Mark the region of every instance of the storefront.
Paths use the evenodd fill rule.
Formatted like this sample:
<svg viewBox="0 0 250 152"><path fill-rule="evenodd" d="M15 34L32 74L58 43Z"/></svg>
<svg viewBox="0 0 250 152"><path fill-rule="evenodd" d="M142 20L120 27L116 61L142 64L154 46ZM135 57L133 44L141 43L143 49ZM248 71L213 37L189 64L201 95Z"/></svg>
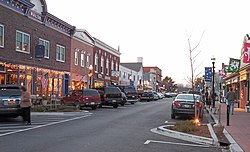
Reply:
<svg viewBox="0 0 250 152"><path fill-rule="evenodd" d="M27 89L31 94L39 96L49 96L53 95L60 96L64 95L68 90L68 86L67 85L68 83L69 73L61 71L57 71L48 69L46 69L24 65L19 65L7 63L0 62L0 84L13 84L27 87Z"/></svg>

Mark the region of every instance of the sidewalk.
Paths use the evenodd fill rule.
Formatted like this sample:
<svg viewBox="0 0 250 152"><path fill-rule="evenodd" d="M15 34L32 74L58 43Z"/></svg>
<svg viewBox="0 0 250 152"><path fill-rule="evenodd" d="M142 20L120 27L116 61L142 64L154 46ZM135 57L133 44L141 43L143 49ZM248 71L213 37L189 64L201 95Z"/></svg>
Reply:
<svg viewBox="0 0 250 152"><path fill-rule="evenodd" d="M225 127L226 132L228 132L231 136L233 139L230 141L234 140L236 143L234 144L233 145L231 141L231 145L230 147L231 151L240 151L244 150L246 152L250 152L250 147L249 143L250 135L250 113L248 113L244 110L246 109L236 108L237 106L235 105L234 111L235 109L234 115L230 114L229 117L229 126L227 126L227 105L224 103L220 103L216 101L216 108L219 108L220 104L221 106L221 118L219 121L219 113L217 110L214 114L210 112L210 113L215 120L215 122L219 122L220 120L220 124ZM239 145L241 147L236 147Z"/></svg>

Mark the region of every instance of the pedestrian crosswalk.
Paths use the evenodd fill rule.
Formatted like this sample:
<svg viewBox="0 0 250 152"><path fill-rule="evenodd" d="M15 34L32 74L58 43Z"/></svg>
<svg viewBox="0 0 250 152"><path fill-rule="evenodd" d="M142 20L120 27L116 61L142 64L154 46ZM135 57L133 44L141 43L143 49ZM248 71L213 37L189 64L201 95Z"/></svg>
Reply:
<svg viewBox="0 0 250 152"><path fill-rule="evenodd" d="M44 127L65 122L88 117L92 115L92 113L88 112L82 112L80 113L63 113L59 114L53 113L32 113L31 116L31 125L27 125L23 122L21 117L15 118L16 119L10 118L0 118L0 138L3 136L5 136L16 133L26 131Z"/></svg>

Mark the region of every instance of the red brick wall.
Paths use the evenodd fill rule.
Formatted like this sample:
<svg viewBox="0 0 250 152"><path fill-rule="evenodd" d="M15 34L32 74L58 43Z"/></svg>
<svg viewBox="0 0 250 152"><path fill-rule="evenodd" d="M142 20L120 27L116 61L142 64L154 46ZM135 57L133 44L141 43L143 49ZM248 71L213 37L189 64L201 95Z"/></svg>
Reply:
<svg viewBox="0 0 250 152"><path fill-rule="evenodd" d="M70 54L71 40L70 36L68 36L45 25L19 13L13 11L7 8L0 5L0 24L3 24L5 28L5 47L0 49L0 60L9 62L17 64L24 64L32 66L36 64L36 66L46 68L57 70L61 70L68 71L70 70ZM41 59L41 61L31 59L34 55L34 50L39 38L47 39L50 43L50 59ZM30 34L30 46L31 50L30 54L20 53L22 52L17 52L15 48L16 46L15 41L16 43L16 30L18 30ZM56 61L56 44L64 46L66 50L65 53L65 63Z"/></svg>

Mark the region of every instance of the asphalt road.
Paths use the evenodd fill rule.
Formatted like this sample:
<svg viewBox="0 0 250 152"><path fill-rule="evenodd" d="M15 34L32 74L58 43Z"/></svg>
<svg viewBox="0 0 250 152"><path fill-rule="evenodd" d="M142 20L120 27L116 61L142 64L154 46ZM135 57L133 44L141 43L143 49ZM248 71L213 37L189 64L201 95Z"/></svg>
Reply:
<svg viewBox="0 0 250 152"><path fill-rule="evenodd" d="M219 152L221 149L194 144L153 133L150 129L163 125L167 121L177 121L170 119L170 111L171 99L164 99L159 101L149 102L139 102L133 105L127 105L114 109L111 107L106 107L88 111L92 114L74 115L67 116L65 115L54 116L52 121L45 122L47 119L52 117L47 115L41 116L32 116L33 125L25 128L15 130L3 136L0 135L0 151L3 152L79 152L165 152L167 151L172 152L179 151L177 152L187 151L198 152L202 151L207 152ZM0 121L0 132L5 123L5 126L7 120L3 121ZM17 121L10 120L12 125L16 125Z"/></svg>

